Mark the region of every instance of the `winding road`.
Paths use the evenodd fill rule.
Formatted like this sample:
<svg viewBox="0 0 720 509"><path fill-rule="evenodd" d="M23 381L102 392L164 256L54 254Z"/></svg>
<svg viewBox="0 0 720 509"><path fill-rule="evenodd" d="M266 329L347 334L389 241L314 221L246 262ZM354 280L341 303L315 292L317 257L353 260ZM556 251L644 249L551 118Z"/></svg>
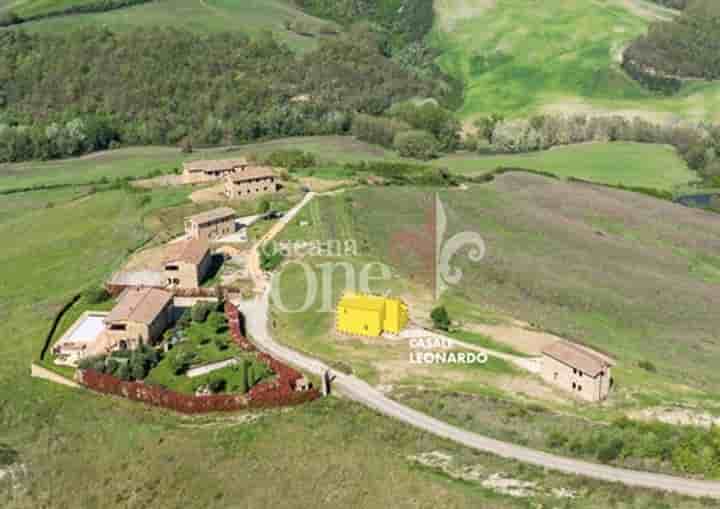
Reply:
<svg viewBox="0 0 720 509"><path fill-rule="evenodd" d="M625 469L568 458L493 439L449 424L412 409L390 399L370 385L354 376L334 372L333 390L382 414L456 443L484 452L565 473L632 486L673 492L696 497L720 498L720 482L694 480L660 474ZM269 318L270 281L259 267L257 249L261 243L272 239L299 211L314 196L310 193L305 199L288 213L252 250L250 264L255 264L255 270L250 271L257 286L258 294L254 299L233 301L245 315L247 330L258 348L285 362L320 377L331 368L320 361L300 353L276 342L270 333Z"/></svg>

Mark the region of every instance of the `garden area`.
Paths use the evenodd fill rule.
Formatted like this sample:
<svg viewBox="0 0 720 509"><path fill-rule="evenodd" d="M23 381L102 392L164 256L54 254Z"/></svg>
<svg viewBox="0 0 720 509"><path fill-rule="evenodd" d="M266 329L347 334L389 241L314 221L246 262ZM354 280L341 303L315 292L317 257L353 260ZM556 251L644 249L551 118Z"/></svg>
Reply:
<svg viewBox="0 0 720 509"><path fill-rule="evenodd" d="M231 339L227 320L220 304L212 302L199 302L181 316L174 327L165 332L164 338L165 353L145 345L133 351L117 351L109 355L87 359L80 365L81 369L89 368L101 373L115 376L124 381L143 381L150 385L157 385L184 394L195 394L246 393L254 386L273 375L271 369L263 362L256 358L255 354L242 351ZM201 370L192 376L193 372L202 367L208 367L207 373ZM212 370L211 366L222 362L221 368Z"/></svg>

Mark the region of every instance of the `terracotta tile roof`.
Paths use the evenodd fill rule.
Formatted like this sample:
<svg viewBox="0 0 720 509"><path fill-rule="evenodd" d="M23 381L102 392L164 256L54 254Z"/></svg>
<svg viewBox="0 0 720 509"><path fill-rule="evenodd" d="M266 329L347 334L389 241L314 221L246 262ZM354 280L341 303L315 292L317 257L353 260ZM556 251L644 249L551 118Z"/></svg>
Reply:
<svg viewBox="0 0 720 509"><path fill-rule="evenodd" d="M228 176L231 181L235 183L240 183L256 179L276 177L276 175L272 168L257 166L255 167L251 167Z"/></svg>
<svg viewBox="0 0 720 509"><path fill-rule="evenodd" d="M185 171L221 171L225 170L228 171L238 167L245 166L249 164L247 160L243 158L238 159L208 160L187 161L182 164Z"/></svg>
<svg viewBox="0 0 720 509"><path fill-rule="evenodd" d="M170 243L165 248L164 263L173 262L184 262L197 265L201 263L210 250L208 244L205 240L199 239L189 239Z"/></svg>
<svg viewBox="0 0 720 509"><path fill-rule="evenodd" d="M105 323L116 322L134 322L150 324L173 298L173 294L163 290L155 288L151 288L139 289L131 288L121 295L120 300L110 312L105 319Z"/></svg>
<svg viewBox="0 0 720 509"><path fill-rule="evenodd" d="M584 373L594 377L607 368L614 365L614 361L611 358L584 346L562 340L554 343L543 349L542 353L574 368L578 369Z"/></svg>
<svg viewBox="0 0 720 509"><path fill-rule="evenodd" d="M216 220L225 219L230 217L235 218L236 214L234 209L227 207L222 207L220 208L214 209L202 213L187 217L184 219L187 221L198 224L204 224Z"/></svg>

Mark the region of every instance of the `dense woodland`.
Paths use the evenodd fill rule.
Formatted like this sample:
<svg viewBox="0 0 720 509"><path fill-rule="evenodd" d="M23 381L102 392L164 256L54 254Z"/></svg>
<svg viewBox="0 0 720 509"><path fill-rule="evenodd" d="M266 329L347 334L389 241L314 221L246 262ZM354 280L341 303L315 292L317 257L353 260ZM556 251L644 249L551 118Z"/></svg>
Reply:
<svg viewBox="0 0 720 509"><path fill-rule="evenodd" d="M689 0L684 11L674 21L658 22L652 25L646 35L633 42L624 53L624 67L633 76L649 88L671 93L679 89L684 78L696 78L710 80L720 79L720 3L716 0Z"/></svg>
<svg viewBox="0 0 720 509"><path fill-rule="evenodd" d="M104 29L90 29L58 34L29 34L20 30L0 32L0 161L71 156L119 144L175 144L188 137L196 144L240 143L269 137L342 133L349 129L352 115L356 112L379 115L396 103L415 97L449 98L450 90L440 74L422 76L384 54L385 36L366 26L353 26L342 35L323 41L317 51L298 56L268 35L252 38L236 33L203 36L176 29L134 30L120 34Z"/></svg>

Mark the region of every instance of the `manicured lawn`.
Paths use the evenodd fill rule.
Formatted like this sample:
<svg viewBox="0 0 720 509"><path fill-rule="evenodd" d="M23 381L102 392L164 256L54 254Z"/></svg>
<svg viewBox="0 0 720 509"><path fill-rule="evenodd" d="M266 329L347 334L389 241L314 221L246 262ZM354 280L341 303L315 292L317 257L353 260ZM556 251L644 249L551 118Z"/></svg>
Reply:
<svg viewBox="0 0 720 509"><path fill-rule="evenodd" d="M594 143L559 147L546 151L516 155L481 156L475 155L453 155L437 160L433 164L446 167L455 172L466 175L479 175L500 167L523 168L548 172L563 177L574 177L601 183L644 187L667 190L671 190L697 180L697 174L690 170L672 147L661 145L615 142L617 143Z"/></svg>
<svg viewBox="0 0 720 509"><path fill-rule="evenodd" d="M446 71L463 79L467 85L462 115L469 119L493 112L499 112L512 116L521 116L546 109L564 113L601 111L612 111L630 115L637 113L652 116L687 115L697 119L720 118L720 85L690 84L677 97L663 98L643 89L623 73L617 63L618 54L627 43L646 31L649 22L625 9L620 2L599 2L592 0L547 0L540 3L533 0L439 0L436 6L439 16L433 39L435 46L443 52L438 61Z"/></svg>

